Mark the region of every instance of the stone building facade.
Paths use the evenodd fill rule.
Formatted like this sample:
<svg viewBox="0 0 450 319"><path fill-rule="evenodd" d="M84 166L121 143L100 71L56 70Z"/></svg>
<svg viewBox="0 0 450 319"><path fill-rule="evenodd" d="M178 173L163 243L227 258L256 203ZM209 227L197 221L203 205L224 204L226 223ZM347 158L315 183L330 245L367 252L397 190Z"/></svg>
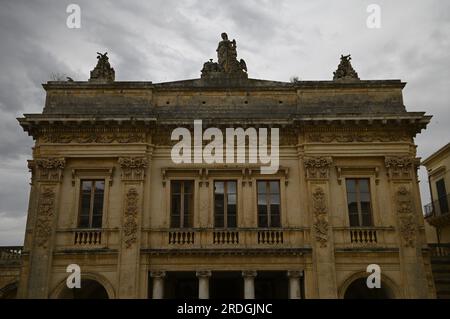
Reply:
<svg viewBox="0 0 450 319"><path fill-rule="evenodd" d="M117 81L106 54L100 54L89 81L46 82L46 101L42 114L26 114L18 120L23 129L34 138L33 158L28 163L32 175L29 207L18 292L19 298L69 298L73 297L138 298L342 298L346 297L433 298L435 294L424 228L416 170L419 164L413 138L429 123L430 117L421 112L406 112L402 97L403 82L399 80L360 80L350 64L350 56L342 56L333 80L280 82L248 78L246 62L236 56L236 43L223 34L218 49L218 62L205 62L200 79L162 83ZM170 155L176 140L171 140L173 129L180 127L188 128L194 137L194 120L202 120L203 129L214 127L225 133L227 128L279 129L279 169L273 174L262 174L259 163L175 163ZM368 289L365 283L369 264L378 264L381 270L381 289ZM81 270L81 289L67 289L67 268L69 264L78 264ZM203 141L193 147L201 148L209 142Z"/></svg>

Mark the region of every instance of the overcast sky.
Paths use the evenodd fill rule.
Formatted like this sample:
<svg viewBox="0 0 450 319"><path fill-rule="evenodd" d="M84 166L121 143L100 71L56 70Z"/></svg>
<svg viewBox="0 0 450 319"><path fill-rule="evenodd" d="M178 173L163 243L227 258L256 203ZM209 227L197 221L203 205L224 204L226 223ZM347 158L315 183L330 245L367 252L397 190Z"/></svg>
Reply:
<svg viewBox="0 0 450 319"><path fill-rule="evenodd" d="M239 58L244 58L251 78L287 81L294 75L303 80L330 80L342 54L352 54L352 62L361 79L400 79L408 83L403 92L405 105L409 111L424 111L434 116L428 129L416 138L418 156L425 158L450 140L450 1L360 1L256 1L170 0L134 1L16 1L0 0L0 160L0 245L21 245L23 241L28 201L30 176L25 161L31 158L32 139L20 128L15 118L25 113L42 112L45 94L41 85L56 73L65 74L77 80L88 80L90 70L96 65L96 52L108 52L118 81L150 81L157 82L198 78L204 61L217 56L215 50L222 31L237 41ZM81 29L68 29L66 8L71 2L81 6ZM366 25L368 5L374 3L381 6L381 29L369 29ZM430 201L425 170L420 171L423 205Z"/></svg>

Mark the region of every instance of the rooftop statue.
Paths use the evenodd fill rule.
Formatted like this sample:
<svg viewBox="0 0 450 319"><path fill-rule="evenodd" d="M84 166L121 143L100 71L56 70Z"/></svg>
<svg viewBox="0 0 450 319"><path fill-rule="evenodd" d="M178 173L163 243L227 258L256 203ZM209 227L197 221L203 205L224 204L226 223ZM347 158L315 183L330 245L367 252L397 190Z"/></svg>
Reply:
<svg viewBox="0 0 450 319"><path fill-rule="evenodd" d="M217 54L218 62L213 62L212 58L209 62L205 62L202 71L202 78L221 78L225 77L230 78L247 78L247 67L245 62L243 59L237 60L237 46L235 40L230 41L226 33L221 33L222 40L218 43Z"/></svg>
<svg viewBox="0 0 450 319"><path fill-rule="evenodd" d="M109 59L106 51L104 54L97 52L97 57L98 61L96 66L90 73L90 77L89 81L92 82L113 82L115 78L115 73L114 68L112 68L109 62Z"/></svg>
<svg viewBox="0 0 450 319"><path fill-rule="evenodd" d="M357 73L353 68L350 62L351 58L351 55L341 55L340 60L340 62L337 69L333 74L333 80L359 80L358 74Z"/></svg>

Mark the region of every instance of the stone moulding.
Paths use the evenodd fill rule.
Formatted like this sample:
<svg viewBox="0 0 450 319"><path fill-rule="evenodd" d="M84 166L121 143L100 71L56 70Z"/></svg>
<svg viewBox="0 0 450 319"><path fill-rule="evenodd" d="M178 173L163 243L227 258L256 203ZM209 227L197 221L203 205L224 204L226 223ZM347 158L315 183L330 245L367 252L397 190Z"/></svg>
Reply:
<svg viewBox="0 0 450 319"><path fill-rule="evenodd" d="M50 187L44 187L40 195L37 216L36 228L35 232L35 236L34 240L37 246L43 248L47 248L49 240L51 235L52 229L52 224L55 211L55 190Z"/></svg>
<svg viewBox="0 0 450 319"><path fill-rule="evenodd" d="M329 179L329 169L332 162L332 157L304 157L304 165L307 179Z"/></svg>
<svg viewBox="0 0 450 319"><path fill-rule="evenodd" d="M128 190L126 196L125 205L124 218L123 231L124 241L126 248L130 248L137 240L137 236L138 226L137 222L138 214L139 197L137 189L133 187Z"/></svg>
<svg viewBox="0 0 450 319"><path fill-rule="evenodd" d="M420 162L419 160L411 157L405 156L385 156L385 164L387 172L389 179L412 179L413 168L417 168Z"/></svg>
<svg viewBox="0 0 450 319"><path fill-rule="evenodd" d="M37 158L33 160L28 161L28 166L32 174L32 179L36 179L38 181L48 181L61 182L63 175L63 171L65 167L65 158L48 158Z"/></svg>
<svg viewBox="0 0 450 319"><path fill-rule="evenodd" d="M331 132L317 132L307 134L307 141L315 143L333 143L331 142L340 143L366 143L379 142L383 143L390 142L410 142L411 138L406 133L398 132Z"/></svg>
<svg viewBox="0 0 450 319"><path fill-rule="evenodd" d="M320 247L327 247L328 237L328 228L329 226L327 214L326 200L326 196L324 190L320 187L316 187L312 194L312 201L313 205L314 221L313 228L315 233L315 237L316 241L320 243Z"/></svg>
<svg viewBox="0 0 450 319"><path fill-rule="evenodd" d="M121 144L134 143L146 143L146 132L131 132L112 130L95 130L89 129L84 131L80 129L79 131L44 132L40 136L39 141L43 144L70 144L74 143L83 144L102 144L117 143Z"/></svg>
<svg viewBox="0 0 450 319"><path fill-rule="evenodd" d="M122 175L121 173L122 180L137 181L143 181L145 176L145 170L148 164L148 160L143 157L123 157L119 158L118 162L122 170Z"/></svg>
<svg viewBox="0 0 450 319"><path fill-rule="evenodd" d="M416 231L417 225L414 219L413 206L411 194L407 187L402 185L398 187L396 192L397 198L396 197L397 205L397 214L399 219L400 225L400 232L404 242L404 247L415 247Z"/></svg>

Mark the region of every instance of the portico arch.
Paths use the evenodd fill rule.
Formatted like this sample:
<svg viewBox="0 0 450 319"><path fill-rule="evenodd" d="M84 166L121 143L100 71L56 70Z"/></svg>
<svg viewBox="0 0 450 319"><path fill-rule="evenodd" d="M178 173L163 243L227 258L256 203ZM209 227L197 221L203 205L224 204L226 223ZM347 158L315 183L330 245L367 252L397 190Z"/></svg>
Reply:
<svg viewBox="0 0 450 319"><path fill-rule="evenodd" d="M65 279L59 283L50 296L51 299L114 299L115 297L114 288L106 278L98 274L87 273L81 276L81 288L77 288L69 289L66 283L66 279Z"/></svg>
<svg viewBox="0 0 450 319"><path fill-rule="evenodd" d="M370 274L366 272L362 271L352 275L346 279L340 287L338 292L339 298L344 299L393 299L400 298L400 294L398 290L397 286L394 281L385 275L381 275L381 287L372 289L368 288L366 282L367 278Z"/></svg>

